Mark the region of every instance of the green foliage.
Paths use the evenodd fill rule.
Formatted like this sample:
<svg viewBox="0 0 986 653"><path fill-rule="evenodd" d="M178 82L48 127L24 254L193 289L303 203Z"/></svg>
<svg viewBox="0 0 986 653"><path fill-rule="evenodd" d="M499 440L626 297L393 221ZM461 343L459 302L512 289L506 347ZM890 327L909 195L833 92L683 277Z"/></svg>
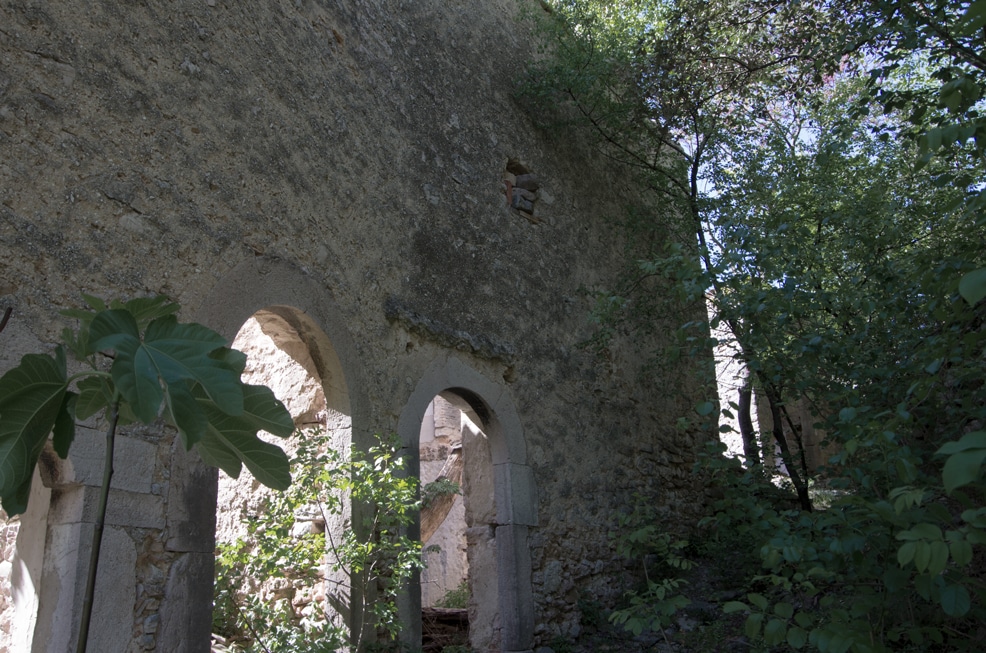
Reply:
<svg viewBox="0 0 986 653"><path fill-rule="evenodd" d="M437 497L461 494L461 489L459 484L445 478L441 478L437 480L426 484L422 487L421 494L421 499L422 507L428 507Z"/></svg>
<svg viewBox="0 0 986 653"><path fill-rule="evenodd" d="M436 607L450 609L467 609L470 596L468 584L468 580L464 579L457 587L447 592L440 600L435 603Z"/></svg>
<svg viewBox="0 0 986 653"><path fill-rule="evenodd" d="M418 508L416 481L403 475L398 443L387 437L365 452L355 451L350 460L332 448L326 435L319 430L297 432L299 446L291 468L296 482L285 492L269 494L255 515L243 515L248 535L231 544L220 544L217 550L216 593L213 616L216 631L244 642L246 651L318 653L360 647L360 632L351 637L347 628L328 617L338 606L329 603L363 595L364 605L346 607L369 615L370 628L392 639L399 635L396 600L399 589L421 565L420 544L403 535ZM325 588L332 597L326 604L312 603L304 614L296 614L290 599L296 591L319 584L326 569L345 572L350 586ZM299 516L303 514L324 524L344 518L351 503L361 504L363 519L346 527L340 539L334 539L331 532L298 532ZM280 587L280 593L266 589L260 581Z"/></svg>
<svg viewBox="0 0 986 653"><path fill-rule="evenodd" d="M611 533L611 538L615 541L617 552L622 557L639 562L643 574L644 588L628 591L625 598L629 606L613 611L610 615L610 621L639 636L644 630L661 631L669 625L673 616L691 602L680 593L686 582L679 574L691 568L692 563L681 554L688 543L660 530L657 517L647 504L640 500L632 513L620 515L617 530Z"/></svg>
<svg viewBox="0 0 986 653"><path fill-rule="evenodd" d="M174 315L180 307L162 296L107 304L95 297L83 296L90 309L72 309L64 313L79 320L79 329L63 331L64 345L57 348L54 355L30 354L0 379L0 493L5 511L12 515L25 511L33 471L50 433L54 435L54 447L59 456L67 457L74 435L74 421L104 412L108 420L117 412L121 426L132 422L151 423L160 417L178 430L187 449L197 445L202 457L237 477L243 464L264 484L281 489L290 485L287 458L280 449L257 438L257 431L265 430L285 438L293 429L292 418L267 387L244 385L239 378L245 364L245 356L227 347L223 337L201 325L178 323ZM66 350L74 354L85 370L68 376Z"/></svg>
<svg viewBox="0 0 986 653"><path fill-rule="evenodd" d="M986 61L981 54L986 2L847 0L789 3L680 0L609 3L575 0L554 3L549 54L536 67L528 90L532 97L565 105L544 109L544 115L581 119L611 157L627 164L694 236L694 247L678 241L652 247L630 265L630 281L601 296L596 318L604 333L644 329L655 323L655 293L710 301L713 327L725 326L775 424L791 422L773 435L803 511L757 469L741 470L713 454L699 470L723 490L702 524L712 534L750 547L741 574L744 599L723 606L731 613L745 613L745 635L759 647L828 651L983 650L985 575L983 569L986 423L986 251L983 247L986 163ZM809 468L794 456L799 433L789 416L795 402L808 408L833 455L816 480L831 492L824 509L812 511ZM641 627L657 627L676 588L648 582L648 595L624 613ZM702 336L692 323L679 327L677 355L707 352ZM659 528L621 524L622 542L661 540ZM715 402L705 401L678 423L717 416ZM675 284L670 292L650 282L655 277ZM678 234L685 230L674 224L652 230Z"/></svg>

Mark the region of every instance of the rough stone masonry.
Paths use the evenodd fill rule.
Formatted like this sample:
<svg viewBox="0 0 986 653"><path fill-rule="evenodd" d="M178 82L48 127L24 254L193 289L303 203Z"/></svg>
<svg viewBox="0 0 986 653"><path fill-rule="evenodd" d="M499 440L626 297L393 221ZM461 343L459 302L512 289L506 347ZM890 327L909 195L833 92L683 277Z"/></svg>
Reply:
<svg viewBox="0 0 986 653"><path fill-rule="evenodd" d="M0 308L12 307L11 321L0 335L0 372L10 368L26 353L51 350L65 321L57 311L80 305L80 292L110 299L164 293L183 305L182 319L201 321L232 339L249 317L262 310L279 317L305 345L331 411L343 417L353 447L364 446L373 433L399 432L417 472L417 439L425 409L438 394L467 412L489 441L485 466L493 496L473 497L487 515L470 529L470 583L491 598L475 616L486 620L477 650L528 651L559 636L577 636L583 601L613 602L623 589L625 569L606 535L637 491L655 495L670 524L683 523L698 493L688 474L701 434L674 428L677 417L688 414L700 389L693 368L669 361L643 372L642 344L619 335L600 356L580 346L593 332L588 317L594 291L613 287L627 267L630 245L619 221L637 197L629 176L572 133L538 130L516 97L517 81L537 48L526 13L542 11L534 0L273 0L265 3L222 0L0 0ZM217 473L183 450L167 428L130 429L119 441L90 651L206 651L209 645ZM30 511L2 529L0 650L69 651L77 625L102 454L101 423L82 424L69 461L45 453ZM408 642L420 636L420 596L413 588L402 604Z"/></svg>

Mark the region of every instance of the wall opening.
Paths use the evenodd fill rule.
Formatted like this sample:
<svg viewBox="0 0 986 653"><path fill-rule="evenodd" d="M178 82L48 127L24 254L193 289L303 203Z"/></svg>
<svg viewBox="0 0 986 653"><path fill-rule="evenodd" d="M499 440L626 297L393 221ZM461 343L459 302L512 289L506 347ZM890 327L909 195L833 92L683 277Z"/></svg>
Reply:
<svg viewBox="0 0 986 653"><path fill-rule="evenodd" d="M419 438L420 477L424 502L420 522L425 565L420 577L422 616L422 650L427 653L455 646L470 646L472 650L488 650L490 643L497 639L494 630L497 599L495 555L490 555L491 538L495 515L491 453L488 440L474 411L464 411L443 397L435 396L425 412Z"/></svg>
<svg viewBox="0 0 986 653"><path fill-rule="evenodd" d="M398 433L409 456L409 472L419 476L422 421L436 395L456 408L467 418L460 421L463 431L463 498L466 524L469 637L471 650L513 652L528 651L533 647L534 603L531 580L530 533L537 525L537 499L533 472L526 462L526 448L521 422L509 394L498 375L495 381L481 374L454 356L441 356L424 371L401 414L398 423ZM422 618L422 590L418 582L413 582L401 600L402 643L411 648L421 647L424 641Z"/></svg>
<svg viewBox="0 0 986 653"><path fill-rule="evenodd" d="M247 355L247 364L242 377L245 383L269 386L291 414L297 430L291 438L285 440L262 432L261 437L282 447L291 459L305 438L323 437L326 445L348 457L352 439L352 427L348 398L338 361L325 334L302 312L289 307L274 306L258 311L243 324L232 344ZM286 610L296 623L328 615L334 625L343 626L350 622L349 606L350 596L348 576L342 571L332 572L330 558L315 561L320 570L315 581L251 578L241 590L243 596L252 595ZM245 521L256 517L264 508L264 499L272 493L245 471L236 480L219 473L216 525L216 546L248 537ZM327 542L340 541L351 514L328 515L315 504L296 509L291 536L299 539L306 532L325 533ZM223 633L214 633L214 638L227 643L253 636L242 627L227 627Z"/></svg>

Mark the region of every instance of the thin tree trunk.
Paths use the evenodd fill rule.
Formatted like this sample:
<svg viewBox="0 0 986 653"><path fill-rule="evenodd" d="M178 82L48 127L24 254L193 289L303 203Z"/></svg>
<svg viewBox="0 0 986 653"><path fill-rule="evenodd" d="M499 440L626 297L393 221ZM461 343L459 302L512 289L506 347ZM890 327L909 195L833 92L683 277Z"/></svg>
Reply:
<svg viewBox="0 0 986 653"><path fill-rule="evenodd" d="M794 463L788 442L784 433L779 394L768 387L766 391L768 402L770 407L773 425L773 434L781 451L781 456L792 482L795 487L802 509L811 512L813 508L806 484Z"/></svg>
<svg viewBox="0 0 986 653"><path fill-rule="evenodd" d="M426 544L444 521L451 510L457 495L453 492L434 496L427 506L423 506L421 510L421 542ZM447 480L461 486L463 470L462 450L461 443L453 447L436 481Z"/></svg>
<svg viewBox="0 0 986 653"><path fill-rule="evenodd" d="M752 397L752 383L751 376L748 372L744 382L739 390L738 413L738 421L747 467L752 468L760 466L761 462L759 448L753 426L751 413Z"/></svg>
<svg viewBox="0 0 986 653"><path fill-rule="evenodd" d="M100 550L105 521L106 507L113 471L113 458L115 435L119 414L119 399L112 406L110 424L106 436L106 450L104 468L104 473L93 536L87 582L84 598L79 634L76 647L77 653L86 653Z"/></svg>

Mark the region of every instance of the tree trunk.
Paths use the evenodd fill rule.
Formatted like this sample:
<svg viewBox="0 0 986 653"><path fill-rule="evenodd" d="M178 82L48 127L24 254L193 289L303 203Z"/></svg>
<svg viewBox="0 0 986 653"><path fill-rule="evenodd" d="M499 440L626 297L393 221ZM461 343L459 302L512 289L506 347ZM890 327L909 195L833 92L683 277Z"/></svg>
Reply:
<svg viewBox="0 0 986 653"><path fill-rule="evenodd" d="M751 414L752 394L752 382L750 374L748 373L739 391L738 412L738 421L747 467L752 468L760 466L761 462L759 447L753 427Z"/></svg>
<svg viewBox="0 0 986 653"><path fill-rule="evenodd" d="M770 407L773 425L773 434L781 451L782 459L797 493L802 509L806 511L813 510L806 483L802 478L794 462L783 428L780 400L778 393L767 387L766 392Z"/></svg>

